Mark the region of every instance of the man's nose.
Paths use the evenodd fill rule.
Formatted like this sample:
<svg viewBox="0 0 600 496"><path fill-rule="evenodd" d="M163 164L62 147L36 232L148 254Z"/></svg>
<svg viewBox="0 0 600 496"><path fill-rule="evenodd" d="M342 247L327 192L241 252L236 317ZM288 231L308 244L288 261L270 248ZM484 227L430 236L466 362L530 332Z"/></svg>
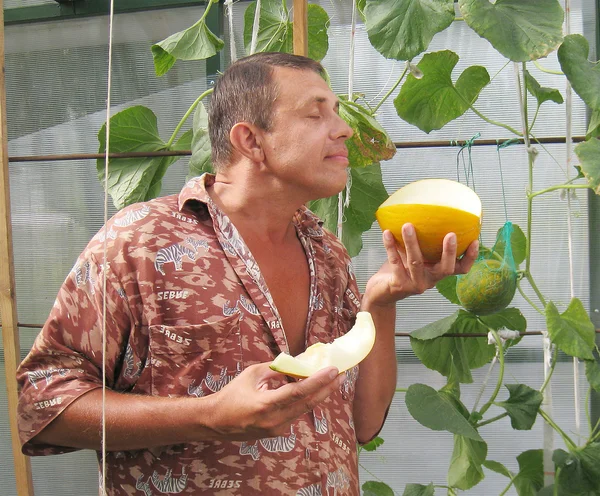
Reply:
<svg viewBox="0 0 600 496"><path fill-rule="evenodd" d="M337 115L336 122L336 126L333 135L334 139L344 138L346 140L353 136L354 131L346 122L341 116Z"/></svg>

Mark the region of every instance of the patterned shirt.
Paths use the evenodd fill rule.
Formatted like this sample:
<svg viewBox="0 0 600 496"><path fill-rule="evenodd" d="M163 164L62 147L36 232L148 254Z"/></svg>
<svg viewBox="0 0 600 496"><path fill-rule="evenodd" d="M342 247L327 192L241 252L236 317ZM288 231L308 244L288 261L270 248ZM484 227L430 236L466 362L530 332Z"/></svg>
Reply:
<svg viewBox="0 0 600 496"><path fill-rule="evenodd" d="M19 427L25 455L63 454L75 449L31 443L31 439L81 395L102 385L102 309L106 298L106 386L115 391L144 395L205 397L220 390L249 365L270 361L288 348L280 317L258 265L234 225L211 199L205 188L214 182L214 176L208 174L192 179L179 194L133 205L119 211L89 243L62 286L48 320L17 373L20 390ZM347 372L344 384L318 407L295 420L286 435L249 442L199 442L132 451L107 453L107 495L157 495L163 493L232 495L358 495L358 467L352 409L358 366ZM304 206L297 211L293 220L310 269L310 295L305 345L330 341L350 330L361 299L348 255L336 237L322 228L322 223ZM108 263L103 263L106 238ZM289 379L281 375L281 386ZM106 270L106 291L102 290Z"/></svg>

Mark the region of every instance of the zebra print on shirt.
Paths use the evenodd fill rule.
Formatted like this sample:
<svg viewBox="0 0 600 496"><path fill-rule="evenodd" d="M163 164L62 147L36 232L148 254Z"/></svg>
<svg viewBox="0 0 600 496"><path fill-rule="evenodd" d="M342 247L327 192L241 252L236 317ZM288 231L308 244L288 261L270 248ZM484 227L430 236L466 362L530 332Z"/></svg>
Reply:
<svg viewBox="0 0 600 496"><path fill-rule="evenodd" d="M150 210L149 206L145 205L139 209L135 210L130 210L124 215L114 220L113 225L119 227L125 227L129 226L135 222L144 218L149 214Z"/></svg>
<svg viewBox="0 0 600 496"><path fill-rule="evenodd" d="M289 452L293 450L295 446L296 440L296 434L294 433L292 428L290 436L281 436L269 438L265 438L258 440L264 449L272 453L277 452Z"/></svg>
<svg viewBox="0 0 600 496"><path fill-rule="evenodd" d="M296 496L322 496L322 494L321 485L317 483L303 488L297 491Z"/></svg>
<svg viewBox="0 0 600 496"><path fill-rule="evenodd" d="M182 269L183 256L187 256L191 261L196 261L196 255L194 251L188 248L178 244L173 244L158 251L155 260L155 269L163 275L166 275L163 269L164 263L174 263L176 271L181 271Z"/></svg>
<svg viewBox="0 0 600 496"><path fill-rule="evenodd" d="M69 373L69 369L63 368L55 369L57 368L49 368L51 369L46 369L31 371L27 371L27 375L30 383L36 389L38 389L36 382L44 378L46 380L46 384L50 384L52 381L52 377L55 373L63 377Z"/></svg>
<svg viewBox="0 0 600 496"><path fill-rule="evenodd" d="M164 477L161 480L156 469L153 473L151 479L154 486L158 491L164 494L174 494L181 493L186 488L188 476L183 468L181 477L172 477L172 470L168 469Z"/></svg>
<svg viewBox="0 0 600 496"><path fill-rule="evenodd" d="M246 442L242 442L240 447L239 454L242 455L249 455L253 458L252 459L256 461L260 458L260 455L258 449L258 443L253 444L249 446Z"/></svg>

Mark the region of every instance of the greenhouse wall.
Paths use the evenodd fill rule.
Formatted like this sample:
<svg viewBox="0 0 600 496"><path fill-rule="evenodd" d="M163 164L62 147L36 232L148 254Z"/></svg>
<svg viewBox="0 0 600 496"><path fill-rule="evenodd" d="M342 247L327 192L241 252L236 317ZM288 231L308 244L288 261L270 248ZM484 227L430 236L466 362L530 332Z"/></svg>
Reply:
<svg viewBox="0 0 600 496"><path fill-rule="evenodd" d="M98 131L106 120L108 23L106 15L5 26L9 153L10 157L98 152ZM57 292L82 249L103 224L104 193L97 177L95 160L10 162L10 184L18 318L21 323L44 323ZM450 143L475 137L503 141L509 138L505 130L485 122L469 111L440 130L427 134L399 119L390 98L381 108L377 118L396 143L447 141L447 146L400 147L394 158L382 164L384 183L389 193L414 180L431 177L465 180L465 166L473 170L472 182L484 205L482 242L492 245L497 231L507 219L524 227L527 221L527 155L524 146L474 146L465 150ZM178 62L165 77L155 77L150 45L188 26L203 14L203 6L119 14L114 17L112 113L133 105L145 105L156 113L162 138L167 139L191 103L212 83L204 62ZM401 495L407 483L445 484L453 444L452 433L430 431L415 421L407 411L403 393L397 393L382 432L384 443L376 452L360 454L361 481L383 480ZM457 22L435 37L428 51L451 49L461 56L455 74L474 64L484 65L495 79L481 94L476 106L490 118L520 128L514 70L509 63L463 23ZM536 199L531 269L544 295L566 306L570 300L567 204L558 192ZM95 452L81 451L73 454L31 458L35 496L85 496L98 494L98 472ZM598 254L598 235L589 229L590 216L598 220L598 201L593 212L585 189L571 200L574 293L592 314L599 311L591 307L592 281L592 253ZM373 103L397 80L405 64L383 58L370 44L360 17L356 28L354 90ZM323 61L336 94L347 94L352 2L339 0L317 1L331 16L329 51ZM542 422L539 418L532 431L515 432L507 419L480 430L490 446L488 458L505 464L510 470L517 471L516 454L543 446ZM396 331L409 332L448 315L457 308L434 290L398 303ZM542 337L530 335L507 353L507 381L539 387L543 381ZM575 433L573 360L561 354L552 382L553 418L566 432ZM399 389L417 382L440 388L447 380L439 374L424 367L415 356L406 337L396 337ZM0 368L0 493L4 496L16 495L8 419L5 367ZM536 190L565 181L566 145L548 143L536 162ZM386 258L377 224L363 235L364 248L353 263L361 289ZM583 33L594 48L596 37L596 6L593 0L571 1L572 31ZM541 109L536 129L538 138L565 136L564 106L545 105ZM188 172L188 158L181 158L170 168L163 182L162 195L178 193ZM465 495L495 495L506 487L507 479L487 470L485 480ZM527 318L529 330L544 330L546 321L518 294L513 302ZM238 56L243 56L243 14L248 2L234 3L234 38ZM573 95L573 135L585 136L587 119L585 105ZM461 387L464 404L473 405L487 369L474 370L474 384ZM23 327L19 329L22 358L28 352L39 330ZM564 95L564 78L536 71L535 76L543 86L558 87ZM540 62L548 69L561 70L555 53ZM584 399L589 388L580 365L579 396ZM226 32L221 65L227 66L230 33ZM582 413L581 436L587 435L588 426ZM22 2L9 2L5 8L15 8ZM555 448L564 447L556 435ZM513 487L507 494L517 495Z"/></svg>

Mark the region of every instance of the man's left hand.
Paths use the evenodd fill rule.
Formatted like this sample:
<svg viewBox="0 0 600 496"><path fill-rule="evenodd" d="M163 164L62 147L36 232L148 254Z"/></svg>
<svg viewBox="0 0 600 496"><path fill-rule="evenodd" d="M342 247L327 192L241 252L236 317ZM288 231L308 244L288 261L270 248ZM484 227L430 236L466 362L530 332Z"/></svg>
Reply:
<svg viewBox="0 0 600 496"><path fill-rule="evenodd" d="M414 227L410 224L405 224L402 229L402 233L405 249L398 244L389 230L384 231L383 240L388 259L378 272L371 277L367 284L364 298L371 304L382 306L392 305L397 301L416 294L420 294L436 285L440 280L450 275L467 273L478 256L479 242L473 241L462 258L457 260L456 234L452 233L447 234L443 241L443 253L440 261L436 263L431 263L424 260L417 238Z"/></svg>

